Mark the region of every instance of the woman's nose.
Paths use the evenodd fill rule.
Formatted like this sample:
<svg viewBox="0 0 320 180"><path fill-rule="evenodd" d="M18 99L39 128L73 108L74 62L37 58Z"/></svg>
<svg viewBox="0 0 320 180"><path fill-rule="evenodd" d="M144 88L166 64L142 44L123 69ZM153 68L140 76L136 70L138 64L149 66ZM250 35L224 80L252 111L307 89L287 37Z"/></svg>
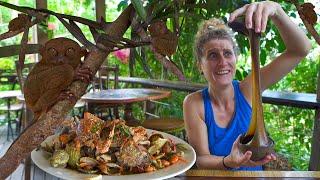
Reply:
<svg viewBox="0 0 320 180"><path fill-rule="evenodd" d="M227 58L223 57L225 56L220 56L218 63L220 65L228 64L227 63Z"/></svg>

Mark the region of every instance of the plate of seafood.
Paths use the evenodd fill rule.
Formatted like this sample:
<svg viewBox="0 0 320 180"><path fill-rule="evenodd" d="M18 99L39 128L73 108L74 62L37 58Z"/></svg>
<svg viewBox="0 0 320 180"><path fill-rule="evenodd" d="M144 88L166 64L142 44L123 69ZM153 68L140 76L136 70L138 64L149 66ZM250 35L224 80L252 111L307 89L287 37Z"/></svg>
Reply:
<svg viewBox="0 0 320 180"><path fill-rule="evenodd" d="M189 144L175 136L166 133L144 128L140 126L134 127L127 126L123 120L104 121L87 112L86 112L83 119L72 118L65 123L63 128L56 134L48 137L38 148L32 151L31 156L34 163L42 170L52 175L60 178L69 180L80 179L140 179L165 179L176 176L183 173L192 167L196 159L196 155L194 150Z"/></svg>

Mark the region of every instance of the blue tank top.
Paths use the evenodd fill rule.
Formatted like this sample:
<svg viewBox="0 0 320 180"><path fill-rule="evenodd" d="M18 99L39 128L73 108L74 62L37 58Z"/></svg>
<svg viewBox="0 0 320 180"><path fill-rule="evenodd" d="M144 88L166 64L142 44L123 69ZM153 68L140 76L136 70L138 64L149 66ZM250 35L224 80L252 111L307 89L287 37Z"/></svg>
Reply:
<svg viewBox="0 0 320 180"><path fill-rule="evenodd" d="M229 124L226 128L222 128L217 125L214 118L213 108L211 104L211 100L209 95L208 88L202 89L202 95L204 103L205 115L205 123L207 127L208 137L208 142L209 146L210 154L218 156L225 156L230 154L233 142L235 141L240 134L245 134L249 126L251 117L252 109L248 103L240 90L238 81L234 80L232 83L233 85L235 96L235 111L232 119ZM262 166L257 166L255 167L241 167L236 170L262 170Z"/></svg>

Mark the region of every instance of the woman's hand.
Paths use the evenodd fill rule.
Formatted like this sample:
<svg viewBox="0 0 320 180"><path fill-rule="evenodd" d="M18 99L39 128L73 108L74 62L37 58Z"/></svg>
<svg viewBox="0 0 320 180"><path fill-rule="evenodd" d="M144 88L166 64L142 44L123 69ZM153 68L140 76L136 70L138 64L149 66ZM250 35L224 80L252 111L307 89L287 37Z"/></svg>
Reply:
<svg viewBox="0 0 320 180"><path fill-rule="evenodd" d="M230 155L229 155L224 159L225 165L226 165L233 168L238 168L241 166L259 166L267 163L271 161L276 160L276 156L273 154L268 155L263 158L263 159L258 161L254 161L250 160L251 156L252 156L252 152L250 151L245 152L244 154L240 151L239 147L240 139L240 135L233 144Z"/></svg>
<svg viewBox="0 0 320 180"><path fill-rule="evenodd" d="M267 22L269 17L274 17L278 15L279 10L283 9L282 8L278 3L270 1L264 1L262 2L257 2L249 4L246 5L236 10L232 13L231 14L229 20L231 22L237 17L243 15L245 15L245 22L247 29L255 29L255 32L260 33L260 32L264 32L266 29Z"/></svg>

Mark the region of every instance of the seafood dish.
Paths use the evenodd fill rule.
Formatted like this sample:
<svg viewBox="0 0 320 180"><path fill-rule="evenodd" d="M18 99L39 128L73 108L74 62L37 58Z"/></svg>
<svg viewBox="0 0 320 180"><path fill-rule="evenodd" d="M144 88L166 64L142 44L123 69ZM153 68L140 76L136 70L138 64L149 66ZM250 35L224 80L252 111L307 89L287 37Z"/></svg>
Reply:
<svg viewBox="0 0 320 180"><path fill-rule="evenodd" d="M148 134L146 129L142 126L132 127L126 125L124 120L117 119L109 121L105 121L87 112L86 112L83 119L74 118L68 121L60 131L50 142L42 143L40 149L46 157L52 167L63 167L79 171L80 172L89 174L116 175L122 175L143 173L156 171L160 169L170 168L170 166L179 162L184 163L184 154L187 149L183 144L176 144L169 138L164 138L161 134L157 133Z"/></svg>

